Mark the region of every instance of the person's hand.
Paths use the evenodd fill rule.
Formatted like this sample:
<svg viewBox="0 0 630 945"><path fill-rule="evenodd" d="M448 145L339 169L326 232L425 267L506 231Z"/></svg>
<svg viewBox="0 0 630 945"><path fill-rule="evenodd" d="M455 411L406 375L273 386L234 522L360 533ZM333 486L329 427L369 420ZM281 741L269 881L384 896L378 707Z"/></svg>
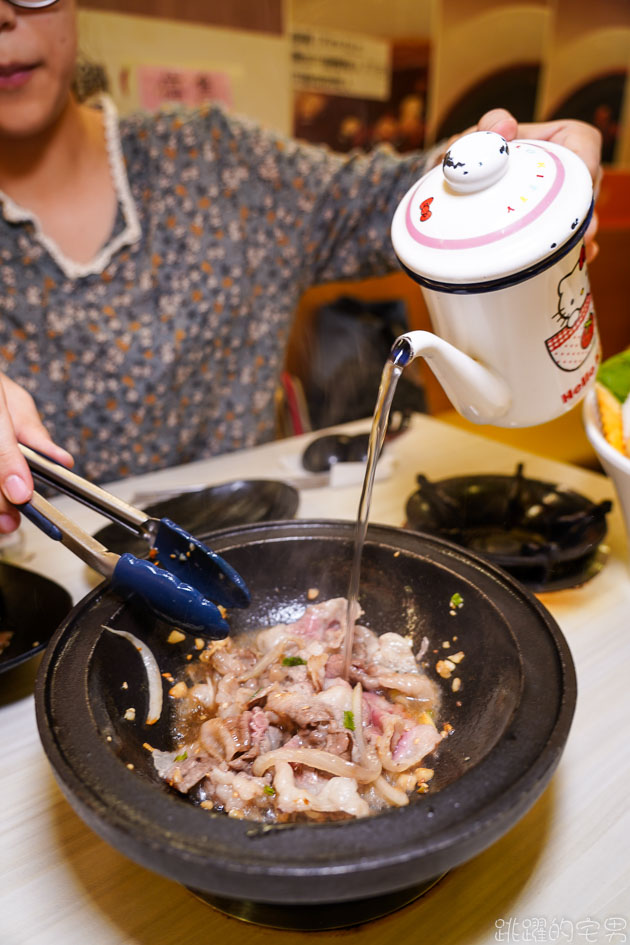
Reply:
<svg viewBox="0 0 630 945"><path fill-rule="evenodd" d="M17 445L18 441L42 453L69 468L73 465L72 455L53 443L41 421L32 397L26 390L0 373L0 533L10 533L19 525L19 514L13 505L27 502L32 495L33 483L29 468Z"/></svg>
<svg viewBox="0 0 630 945"><path fill-rule="evenodd" d="M593 179L595 199L597 198L601 177L601 134L594 126L578 120L558 120L536 123L519 123L507 110L498 108L484 114L476 127L468 130L492 131L500 134L508 141L518 138L527 138L554 142L570 149L584 161ZM587 257L587 262L591 262L598 253L599 248L595 240L598 224L597 216L594 212L584 237Z"/></svg>

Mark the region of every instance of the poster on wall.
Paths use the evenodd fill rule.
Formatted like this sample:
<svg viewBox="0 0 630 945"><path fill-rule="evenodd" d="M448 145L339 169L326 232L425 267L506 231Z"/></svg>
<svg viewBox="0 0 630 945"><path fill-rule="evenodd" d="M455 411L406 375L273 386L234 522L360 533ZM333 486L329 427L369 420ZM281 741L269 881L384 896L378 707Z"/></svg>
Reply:
<svg viewBox="0 0 630 945"><path fill-rule="evenodd" d="M122 66L114 78L110 77L110 70L102 63L80 61L76 69L73 87L79 101L85 101L102 92L114 93L117 99L123 101L133 95L133 78L135 82L138 106L148 111L155 111L165 104L180 104L196 107L213 100L229 108L233 105L231 78L223 72L196 70L167 66L141 65L136 67Z"/></svg>
<svg viewBox="0 0 630 945"><path fill-rule="evenodd" d="M401 152L421 147L424 141L429 50L428 41L391 43L370 37L299 27L292 34L293 133L296 137L317 144L326 144L336 151L347 152L356 148L367 151L378 144L387 144Z"/></svg>
<svg viewBox="0 0 630 945"><path fill-rule="evenodd" d="M157 110L160 106L169 103L175 103L195 107L210 101L218 102L228 107L233 105L230 78L226 73L162 66L143 65L136 68L136 77L140 107L149 111Z"/></svg>

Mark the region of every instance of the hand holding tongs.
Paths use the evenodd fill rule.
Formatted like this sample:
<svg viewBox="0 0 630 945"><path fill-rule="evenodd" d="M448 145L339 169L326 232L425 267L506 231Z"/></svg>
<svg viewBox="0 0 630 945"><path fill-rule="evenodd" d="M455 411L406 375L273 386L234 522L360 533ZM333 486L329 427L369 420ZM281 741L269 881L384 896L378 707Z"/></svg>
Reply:
<svg viewBox="0 0 630 945"><path fill-rule="evenodd" d="M111 587L123 597L138 595L155 614L183 629L217 638L225 637L230 630L218 607L246 607L250 600L248 589L240 575L221 557L172 521L147 517L145 513L25 446L19 445L36 479L61 491L145 539L151 547L150 560L138 558L128 552L120 556L110 551L35 491L30 501L18 507L23 514L50 537L61 542L90 566L111 580Z"/></svg>

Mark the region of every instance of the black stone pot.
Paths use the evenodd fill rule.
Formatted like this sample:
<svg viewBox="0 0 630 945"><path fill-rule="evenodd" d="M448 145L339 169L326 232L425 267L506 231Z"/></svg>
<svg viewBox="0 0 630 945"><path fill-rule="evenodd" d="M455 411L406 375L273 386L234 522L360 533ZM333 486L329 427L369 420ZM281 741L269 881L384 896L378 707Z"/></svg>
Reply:
<svg viewBox="0 0 630 945"><path fill-rule="evenodd" d="M409 806L357 821L266 827L201 809L157 780L145 743L170 749L167 712L156 726L145 727L146 689L143 666L128 641L102 630L103 623L132 632L150 643L162 670L175 674L185 663L185 653L195 653L193 640L176 645L165 642L171 629L129 603L123 604L105 587L94 591L73 610L48 647L37 682L36 705L40 737L65 796L82 818L105 840L137 862L190 887L223 906L247 901L303 917L319 903L350 904L358 899L363 920L374 914L374 903L405 901L406 890L427 882L483 850L511 828L539 797L556 767L568 735L576 699L576 681L569 649L553 618L526 589L487 561L443 540L393 527L371 526L365 547L361 587L364 622L379 632L394 630L412 634L418 648L423 637L429 637L428 670L435 677L435 662L449 654L440 644L447 639L466 654L458 669L463 688L454 694L445 681L442 718L454 727L432 760L436 774L429 794L413 796ZM355 527L349 522L287 521L243 526L212 534L211 545L242 573L251 588L252 607L229 615L235 633L299 617L309 588L319 588L319 600L346 594ZM449 602L456 591L464 601L453 616ZM122 718L128 706L136 706L135 723Z"/></svg>

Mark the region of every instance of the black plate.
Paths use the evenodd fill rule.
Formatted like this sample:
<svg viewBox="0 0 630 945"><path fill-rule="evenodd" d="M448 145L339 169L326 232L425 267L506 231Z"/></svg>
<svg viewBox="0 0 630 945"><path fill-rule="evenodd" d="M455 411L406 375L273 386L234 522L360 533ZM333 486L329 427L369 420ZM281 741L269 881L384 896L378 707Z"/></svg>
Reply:
<svg viewBox="0 0 630 945"><path fill-rule="evenodd" d="M9 644L0 652L0 672L5 672L16 667L43 650L55 630L72 608L71 596L56 583L36 573L5 563L0 563L0 633L7 631L12 633Z"/></svg>
<svg viewBox="0 0 630 945"><path fill-rule="evenodd" d="M148 517L167 518L179 525L195 537L207 536L211 531L244 524L293 518L299 505L299 495L296 489L282 481L260 479L230 481L193 492L185 492L179 495L150 505L145 508ZM118 554L128 552L140 557L146 556L149 550L147 543L119 525L111 524L98 531L94 537L112 551Z"/></svg>
<svg viewBox="0 0 630 945"><path fill-rule="evenodd" d="M599 572L606 558L599 548L607 533L606 516L612 506L609 500L597 504L581 494L557 484L524 477L520 463L514 475L467 475L432 482L422 475L417 476L419 489L410 496L406 506L407 526L457 543L503 568L533 591L549 591L580 585Z"/></svg>
<svg viewBox="0 0 630 945"><path fill-rule="evenodd" d="M149 643L163 672L178 673L196 653L192 638L174 646L166 643L170 628L100 587L76 607L47 649L37 680L36 705L40 737L61 787L73 807L99 835L136 861L208 896L292 906L382 897L425 883L483 850L512 827L540 795L558 764L569 730L576 700L575 675L569 649L553 618L525 588L504 572L453 544L403 529L371 525L364 550L361 589L364 622L379 632L395 629L412 635L417 648L425 635L430 638L429 671L446 651L441 642L456 635L466 658L457 669L463 684L457 693L444 684L442 718L453 723L454 731L440 746L430 793L412 796L410 805L372 817L341 823L266 826L203 810L158 780L144 742L158 748L172 748L167 711L154 727L143 726L147 694L142 663L127 641L102 629L103 624L134 633ZM252 593L252 607L229 614L233 632L246 631L297 618L303 612L309 587L319 588L319 599L346 594L355 530L354 522L295 521L245 526L213 534L212 545L243 575ZM453 617L449 603L454 592L460 592L465 602ZM136 707L135 721L123 718L130 705Z"/></svg>

